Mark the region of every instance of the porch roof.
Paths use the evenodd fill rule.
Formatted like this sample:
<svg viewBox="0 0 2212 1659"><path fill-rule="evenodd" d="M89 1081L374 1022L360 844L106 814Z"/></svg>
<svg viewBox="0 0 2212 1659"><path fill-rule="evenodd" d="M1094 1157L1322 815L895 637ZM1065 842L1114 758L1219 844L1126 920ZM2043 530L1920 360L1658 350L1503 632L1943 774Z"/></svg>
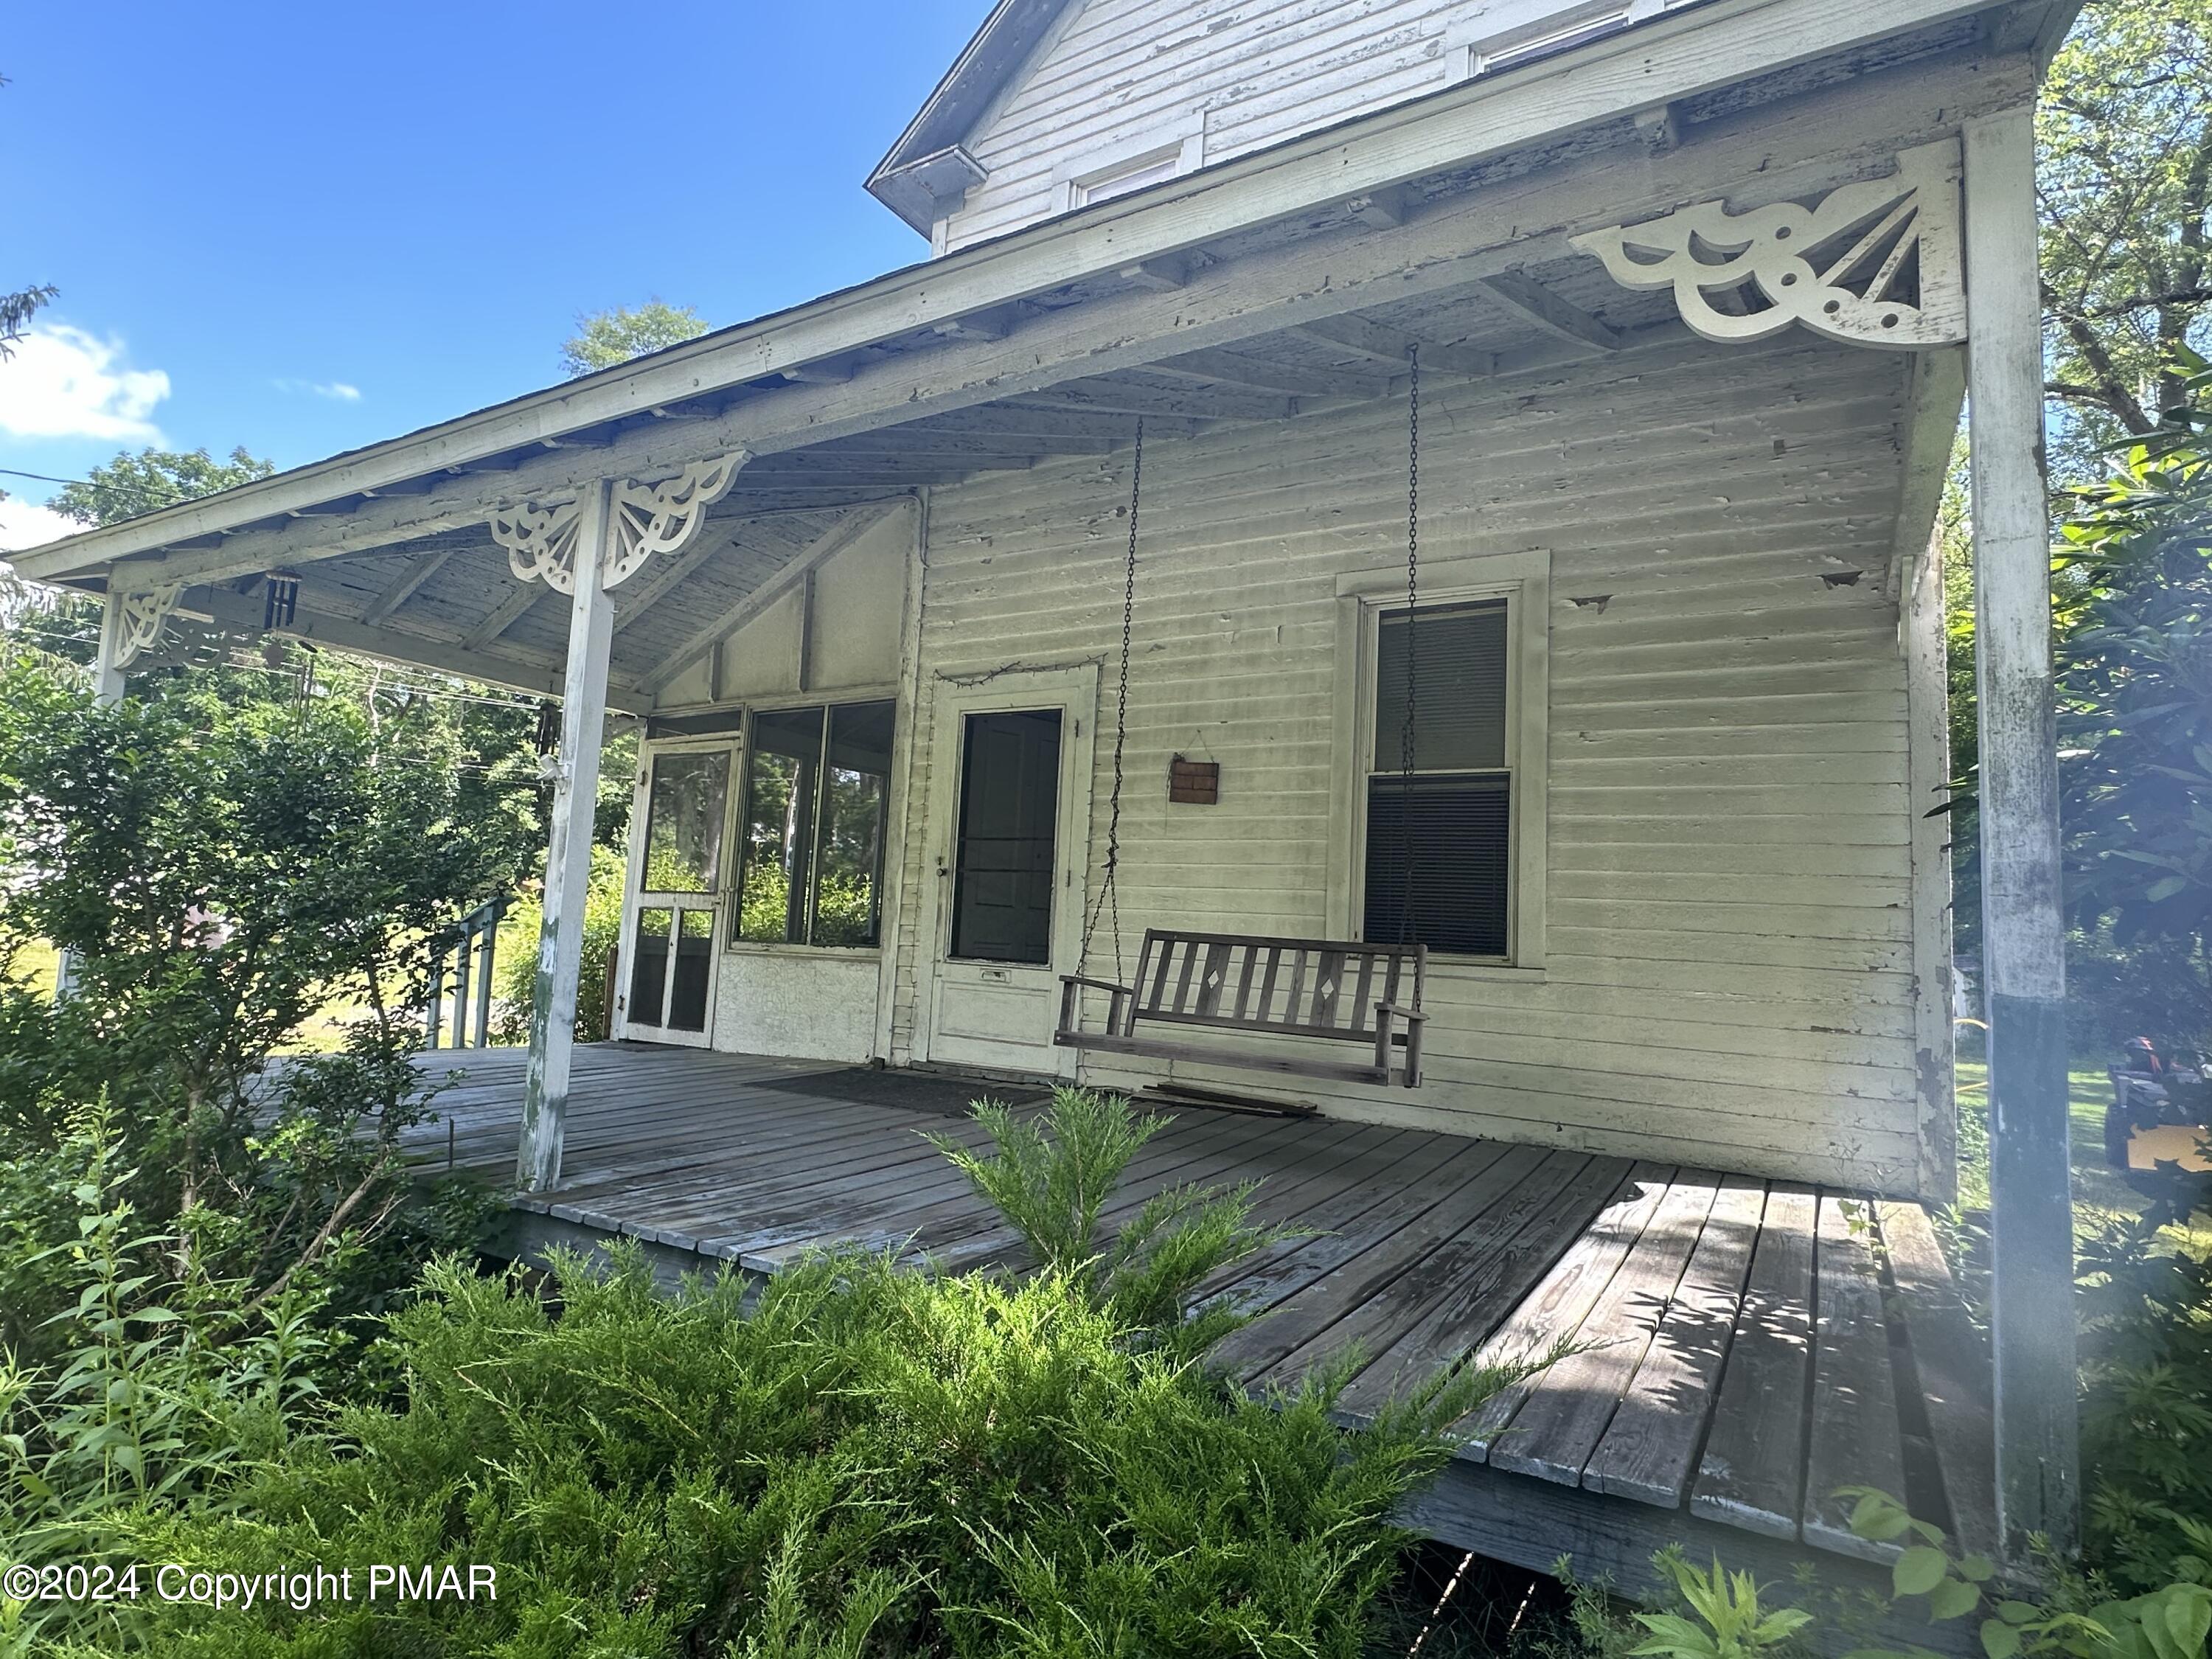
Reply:
<svg viewBox="0 0 2212 1659"><path fill-rule="evenodd" d="M1430 373L1500 380L1664 347L1698 349L1664 295L1615 288L1571 234L1721 192L1739 206L1805 197L1891 170L1899 148L1954 131L1960 116L2026 96L2028 72L2009 66L2063 26L2071 0L1713 1L1628 33L1396 106L457 420L17 556L22 574L88 586L185 587L186 612L258 632L262 609L239 589L273 569L303 573L295 633L337 647L543 692L558 690L565 641L555 595L513 576L485 526L491 511L565 497L602 477L666 479L701 458L741 449L752 455L692 551L619 590L611 703L650 708L655 666L700 644L681 624L720 617L875 504L929 484L1121 447L1139 414L1154 436L1192 435L1213 423L1285 420L1401 392L1404 350L1418 340ZM1781 147L1763 112L1785 98L1795 111Z"/></svg>

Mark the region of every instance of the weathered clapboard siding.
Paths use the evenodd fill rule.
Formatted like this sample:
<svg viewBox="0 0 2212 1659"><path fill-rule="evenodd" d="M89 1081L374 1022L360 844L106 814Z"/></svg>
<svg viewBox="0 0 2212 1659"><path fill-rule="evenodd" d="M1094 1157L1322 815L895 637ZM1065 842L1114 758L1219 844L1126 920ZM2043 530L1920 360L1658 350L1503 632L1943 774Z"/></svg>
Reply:
<svg viewBox="0 0 2212 1659"><path fill-rule="evenodd" d="M957 246L1003 233L1053 212L1055 170L1079 172L1158 142L1171 143L1192 123L1202 132L1204 161L1212 164L1444 85L1447 76L1447 29L1486 35L1567 8L1556 0L1078 0L969 138L968 147L990 174L948 221L948 246Z"/></svg>
<svg viewBox="0 0 2212 1659"><path fill-rule="evenodd" d="M1438 965L1431 975L1427 1082L1415 1092L1317 1086L1300 1092L1344 1115L1617 1153L1706 1163L1720 1144L1745 1171L1911 1191L1919 1179L1905 666L1883 578L1894 532L1902 361L1793 343L1718 354L1692 347L1516 396L1475 383L1435 383L1424 416L1424 528L1430 557L1541 547L1551 553L1547 956L1540 969ZM1148 446L1122 828L1121 915L1130 945L1146 924L1315 934L1328 922L1338 576L1403 559L1404 407L1390 401ZM1128 464L1123 453L939 488L931 500L911 790L951 758L932 752L929 701L939 669L1104 660L1100 731L1110 732ZM915 938L923 850L919 815L908 818L892 1057L910 1056L933 943ZM1162 775L1176 750L1223 763L1218 807L1170 806ZM1098 744L1091 879L1102 862L1110 744ZM1772 413L1797 432L1778 456L1763 422ZM1114 972L1102 939L1087 967Z"/></svg>

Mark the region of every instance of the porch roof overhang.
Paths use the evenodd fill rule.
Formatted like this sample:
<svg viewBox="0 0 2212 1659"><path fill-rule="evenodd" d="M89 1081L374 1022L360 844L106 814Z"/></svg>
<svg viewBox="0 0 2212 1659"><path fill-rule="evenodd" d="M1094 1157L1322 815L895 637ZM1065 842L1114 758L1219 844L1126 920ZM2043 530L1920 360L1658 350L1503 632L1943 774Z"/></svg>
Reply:
<svg viewBox="0 0 2212 1659"><path fill-rule="evenodd" d="M1391 392L1407 342L1423 341L1425 368L1498 378L1640 349L1695 344L1664 298L1620 290L1569 242L1575 234L1723 193L1747 206L1802 198L1893 170L1899 148L1952 132L1972 107L2019 103L2075 9L2071 0L1715 1L1544 61L1456 87L462 418L16 556L27 577L131 592L183 587L198 615L250 629L261 608L234 586L273 570L304 570L301 634L338 647L537 690L557 688L563 641L558 620L529 614L545 588L514 580L484 527L491 512L562 498L606 477L665 481L706 458L744 449L754 458L714 511L715 536L749 568L750 589L850 530L853 509L985 470L1118 447L1139 414L1159 433L1194 433L1210 422L1281 419ZM696 642L618 614L613 702L649 707L652 664ZM697 553L632 585L634 611L708 561ZM1778 143L1769 107L1786 101L1790 143Z"/></svg>

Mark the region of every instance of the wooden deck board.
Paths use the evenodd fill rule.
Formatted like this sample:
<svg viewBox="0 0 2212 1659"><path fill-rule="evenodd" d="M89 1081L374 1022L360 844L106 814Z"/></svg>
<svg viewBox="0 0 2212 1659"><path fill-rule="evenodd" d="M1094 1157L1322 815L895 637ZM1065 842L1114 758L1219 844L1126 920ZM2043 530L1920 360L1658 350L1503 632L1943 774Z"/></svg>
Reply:
<svg viewBox="0 0 2212 1659"><path fill-rule="evenodd" d="M1674 1171L1667 1165L1635 1164L1601 1215L1581 1234L1543 1280L1476 1354L1476 1364L1486 1366L1519 1366L1538 1362L1559 1345L1577 1342L1585 1319L1666 1197ZM1462 1426L1468 1437L1460 1455L1474 1462L1486 1462L1540 1378L1532 1376L1500 1390Z"/></svg>
<svg viewBox="0 0 2212 1659"><path fill-rule="evenodd" d="M1339 1411L1355 1419L1371 1416L1389 1395L1443 1365L1468 1357L1496 1330L1595 1218L1630 1167L1623 1159L1591 1156L1521 1230L1471 1271L1456 1278L1445 1295L1413 1315L1371 1364L1349 1384L1339 1401Z"/></svg>
<svg viewBox="0 0 2212 1659"><path fill-rule="evenodd" d="M1395 1339L1429 1308L1450 1297L1464 1279L1481 1273L1534 1217L1543 1217L1558 1235L1552 1253L1565 1249L1577 1230L1574 1214L1552 1211L1547 1206L1589 1162L1586 1155L1552 1151L1510 1167L1506 1158L1380 1249L1358 1260L1358 1280L1345 1286L1349 1303L1328 1328L1277 1361L1274 1369L1279 1381L1354 1347L1370 1355ZM1410 1265L1402 1260L1408 1247L1418 1252Z"/></svg>
<svg viewBox="0 0 2212 1659"><path fill-rule="evenodd" d="M1512 1419L1510 1432L1492 1448L1488 1461L1495 1467L1571 1486L1580 1484L1584 1467L1610 1425L1677 1290L1717 1195L1719 1177L1706 1172L1685 1171L1675 1178L1645 1228L1584 1318L1582 1340L1591 1344L1534 1378L1531 1392Z"/></svg>
<svg viewBox="0 0 2212 1659"><path fill-rule="evenodd" d="M1806 1400L1810 1362L1816 1194L1802 1188L1778 1184L1770 1190L1743 1303L1721 1375L1721 1383L1690 1501L1692 1514L1771 1536L1795 1539L1802 1486Z"/></svg>
<svg viewBox="0 0 2212 1659"><path fill-rule="evenodd" d="M1846 1522L1850 1504L1833 1494L1847 1485L1870 1485L1901 1498L1905 1491L1903 1449L1881 1285L1872 1238L1873 1206L1823 1194L1816 1237L1816 1297L1810 1431L1801 1535L1836 1550L1878 1561L1893 1559L1900 1546L1856 1538Z"/></svg>
<svg viewBox="0 0 2212 1659"><path fill-rule="evenodd" d="M1655 1164L1330 1118L1287 1118L1181 1108L1133 1159L1101 1220L1110 1230L1163 1191L1253 1182L1255 1218L1302 1231L1224 1270L1200 1289L1261 1316L1220 1346L1215 1362L1255 1387L1286 1383L1354 1346L1372 1357L1338 1397L1339 1415L1354 1422L1449 1366L1538 1358L1560 1340L1592 1346L1505 1391L1459 1427L1468 1437L1445 1481L1455 1536L1486 1536L1495 1516L1525 1515L1541 1534L1510 1540L1524 1553L1577 1548L1635 1559L1673 1537L1733 1536L1873 1559L1825 1498L1838 1484L1884 1486L1941 1493L1962 1548L1986 1550L1992 1517L1986 1363L1919 1207ZM935 1131L980 1147L981 1129L950 1112L944 1078L858 1075L835 1065L617 1044L579 1048L568 1111L565 1181L555 1192L513 1200L518 1250L634 1237L663 1275L722 1261L764 1275L828 1245L888 1250L938 1272L1021 1267L1020 1238L922 1137ZM410 1157L503 1182L513 1169L526 1056L511 1049L425 1056L425 1070L463 1073L405 1139ZM1846 1202L1880 1224L1853 1226ZM1035 1088L1016 1109L1042 1109Z"/></svg>
<svg viewBox="0 0 2212 1659"><path fill-rule="evenodd" d="M1976 1383L1990 1374L1987 1343L1974 1328L1959 1297L1927 1214L1917 1205L1886 1200L1879 1206L1882 1237L1915 1361L1915 1370L1948 1504L1951 1535L1960 1552L1996 1557L1993 1417L1988 1394Z"/></svg>
<svg viewBox="0 0 2212 1659"><path fill-rule="evenodd" d="M1428 1271L1438 1250L1464 1231L1478 1230L1546 1160L1547 1155L1538 1148L1513 1146L1427 1208L1413 1213L1389 1212L1385 1224L1365 1235L1369 1243L1277 1304L1267 1318L1246 1328L1220 1345L1216 1355L1252 1383L1286 1383L1360 1339L1376 1299ZM1363 1237L1358 1230L1346 1230L1349 1238Z"/></svg>
<svg viewBox="0 0 2212 1659"><path fill-rule="evenodd" d="M1711 1408L1711 1403L1742 1301L1745 1283L1765 1203L1765 1182L1734 1176L1723 1181L1683 1278L1615 1414L1583 1470L1582 1485L1591 1490L1672 1508L1682 1504Z"/></svg>

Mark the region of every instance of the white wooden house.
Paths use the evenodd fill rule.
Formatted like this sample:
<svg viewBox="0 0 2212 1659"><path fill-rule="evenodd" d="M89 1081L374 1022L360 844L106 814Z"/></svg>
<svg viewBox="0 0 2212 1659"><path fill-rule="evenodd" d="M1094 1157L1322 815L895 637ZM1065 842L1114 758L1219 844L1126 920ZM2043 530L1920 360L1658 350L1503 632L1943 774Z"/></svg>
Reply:
<svg viewBox="0 0 2212 1659"><path fill-rule="evenodd" d="M1003 0L867 183L930 244L928 259L861 286L449 422L23 555L24 573L107 593L106 684L173 629L272 631L562 698L563 734L520 1174L538 1190L560 1182L590 801L608 713L644 722L617 1034L755 1055L1206 1087L1317 1103L1328 1118L1928 1200L1951 1194L1957 1152L1951 1074L1942 589L1928 548L1942 471L1971 381L1979 547L1990 984L1997 1068L1998 1434L2008 1530L2065 1526L2072 1499L2065 1167L2030 106L2068 0ZM1427 945L1419 1086L1272 1076L1237 1062L1327 1047L1284 1036L1221 1036L1222 1065L1055 1045L1063 974L1127 981L1145 930ZM1401 748L1411 656L1414 776Z"/></svg>

